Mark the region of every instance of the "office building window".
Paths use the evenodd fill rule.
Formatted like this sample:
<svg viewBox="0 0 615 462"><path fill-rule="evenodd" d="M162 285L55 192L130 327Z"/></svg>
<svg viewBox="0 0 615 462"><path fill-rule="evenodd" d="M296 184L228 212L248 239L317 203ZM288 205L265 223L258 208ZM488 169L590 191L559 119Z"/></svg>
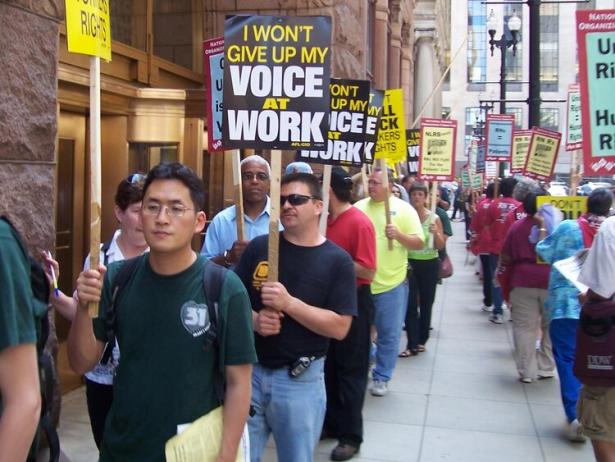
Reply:
<svg viewBox="0 0 615 462"><path fill-rule="evenodd" d="M469 107L465 109L465 121L464 144L464 152L466 152L473 138L477 137L482 135L482 131L484 128L484 113L480 107Z"/></svg>
<svg viewBox="0 0 615 462"><path fill-rule="evenodd" d="M483 84L486 79L486 63L487 41L486 21L487 5L481 3L481 0L468 0L468 29L467 52L467 77L468 83L472 83Z"/></svg>
<svg viewBox="0 0 615 462"><path fill-rule="evenodd" d="M541 108L540 115L540 127L543 128L556 131L559 131L559 109L555 108Z"/></svg>
<svg viewBox="0 0 615 462"><path fill-rule="evenodd" d="M559 6L556 4L543 4L540 8L540 13L541 17L540 22L540 71L541 91L558 91L558 82L559 74L558 70L559 62L559 44L558 40L559 30Z"/></svg>
<svg viewBox="0 0 615 462"><path fill-rule="evenodd" d="M109 9L110 13L111 31L112 41L116 41L144 51L146 50L147 25L147 0L111 0Z"/></svg>
<svg viewBox="0 0 615 462"><path fill-rule="evenodd" d="M506 108L506 113L514 115L515 119L515 129L519 131L522 127L523 123L523 109L521 108Z"/></svg>
<svg viewBox="0 0 615 462"><path fill-rule="evenodd" d="M505 67L506 71L506 81L513 82L522 82L523 44L522 37L523 27L518 31L517 38L518 42L515 56L513 54L512 47L506 50L506 55L505 59L506 65ZM508 27L508 22L511 16L516 13L520 19L522 16L522 11L520 5L504 5L504 32L507 39L512 39L512 35Z"/></svg>

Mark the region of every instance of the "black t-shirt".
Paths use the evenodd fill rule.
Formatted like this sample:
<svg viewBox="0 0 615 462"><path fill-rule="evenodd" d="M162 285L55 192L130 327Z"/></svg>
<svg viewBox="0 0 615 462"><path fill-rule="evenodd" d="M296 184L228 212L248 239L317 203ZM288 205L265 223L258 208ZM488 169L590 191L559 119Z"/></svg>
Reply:
<svg viewBox="0 0 615 462"><path fill-rule="evenodd" d="M287 241L281 233L280 237L279 256L279 280L291 295L312 306L328 309L344 315L357 315L357 308L354 263L348 253L329 240L318 246L312 247L297 246ZM260 364L266 367L277 368L291 364L301 356L323 357L328 349L329 339L311 331L287 315L282 320L281 334L264 337L255 332L255 341L257 354ZM252 240L245 250L239 263L235 270L246 287L254 310L258 312L263 306L261 299L260 287L267 279L268 235L263 235Z"/></svg>

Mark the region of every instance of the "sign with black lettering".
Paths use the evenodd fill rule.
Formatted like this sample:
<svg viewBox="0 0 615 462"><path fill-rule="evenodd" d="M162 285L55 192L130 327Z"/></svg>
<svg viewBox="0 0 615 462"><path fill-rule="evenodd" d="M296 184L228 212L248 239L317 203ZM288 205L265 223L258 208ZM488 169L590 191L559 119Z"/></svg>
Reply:
<svg viewBox="0 0 615 462"><path fill-rule="evenodd" d="M206 98L206 108L208 139L208 152L223 151L222 142L222 130L223 112L222 108L223 94L224 45L224 39L221 37L204 41L203 45L204 49L204 71Z"/></svg>
<svg viewBox="0 0 615 462"><path fill-rule="evenodd" d="M581 99L579 85L576 84L569 85L567 101L567 121L566 144L566 151L573 151L581 149L583 144L582 128Z"/></svg>
<svg viewBox="0 0 615 462"><path fill-rule="evenodd" d="M403 105L403 89L389 89L384 91L384 97L381 116L379 125L378 140L376 147L375 154L376 159L386 159L387 163L390 167L394 167L396 163L405 161L407 156L406 152L405 127L405 117Z"/></svg>
<svg viewBox="0 0 615 462"><path fill-rule="evenodd" d="M523 172L528 154L529 146L532 134L532 130L519 130L514 132L513 139L512 157L510 171L512 173L521 173Z"/></svg>
<svg viewBox="0 0 615 462"><path fill-rule="evenodd" d="M478 173L484 173L486 168L486 161L485 156L486 152L485 148L484 139L483 141L479 141L477 147L477 154L476 167L475 171Z"/></svg>
<svg viewBox="0 0 615 462"><path fill-rule="evenodd" d="M615 175L615 9L610 10L577 10L576 16L582 123L582 138L585 175Z"/></svg>
<svg viewBox="0 0 615 462"><path fill-rule="evenodd" d="M331 40L331 18L322 16L298 16L286 17L264 16L237 16L226 19L224 37L225 49L223 115L223 144L225 148L284 149L326 149L328 128Z"/></svg>
<svg viewBox="0 0 615 462"><path fill-rule="evenodd" d="M365 132L370 94L370 82L361 80L331 79L330 89L330 106L327 150L300 150L296 159L308 162L348 166L352 165L360 167L364 162L363 156L365 141Z"/></svg>
<svg viewBox="0 0 615 462"><path fill-rule="evenodd" d="M514 126L514 115L498 114L487 114L485 131L487 135L486 144L486 161L510 161L512 150L512 141Z"/></svg>
<svg viewBox="0 0 615 462"><path fill-rule="evenodd" d="M564 214L563 219L577 220L582 215L587 212L587 196L539 196L536 198L537 204L537 208L539 209L545 204L550 204L560 210Z"/></svg>
<svg viewBox="0 0 615 462"><path fill-rule="evenodd" d="M375 149L378 139L380 120L382 113L382 108L384 97L384 91L372 89L370 92L368 108L368 112L365 133L364 162L367 164L373 164L375 153Z"/></svg>
<svg viewBox="0 0 615 462"><path fill-rule="evenodd" d="M559 132L533 127L531 139L523 175L537 180L550 181L557 157L562 136Z"/></svg>
<svg viewBox="0 0 615 462"><path fill-rule="evenodd" d="M110 19L109 0L65 0L67 44L69 52L97 56L108 61L111 61L111 30Z"/></svg>
<svg viewBox="0 0 615 462"><path fill-rule="evenodd" d="M420 150L421 154L419 164L419 177L424 180L435 181L453 181L454 177L455 149L457 129L457 121L448 119L434 119L426 118L421 120L420 128L421 132L420 141Z"/></svg>
<svg viewBox="0 0 615 462"><path fill-rule="evenodd" d="M419 170L420 144L420 129L407 129L406 132L407 156L408 174L417 174Z"/></svg>

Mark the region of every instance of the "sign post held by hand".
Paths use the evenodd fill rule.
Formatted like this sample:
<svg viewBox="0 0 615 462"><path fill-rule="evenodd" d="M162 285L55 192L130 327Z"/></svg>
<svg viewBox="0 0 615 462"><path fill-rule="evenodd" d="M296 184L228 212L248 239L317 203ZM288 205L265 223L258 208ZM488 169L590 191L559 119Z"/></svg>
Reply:
<svg viewBox="0 0 615 462"><path fill-rule="evenodd" d="M97 270L100 263L101 217L101 148L100 99L100 58L111 61L111 36L109 2L76 2L69 0L65 0L67 41L68 51L74 53L90 55L90 188L90 267ZM88 308L90 315L95 316L98 312L98 303L89 303Z"/></svg>
<svg viewBox="0 0 615 462"><path fill-rule="evenodd" d="M281 150L271 150L271 168L272 176L270 186L270 219L269 228L268 251L268 282L278 282L279 258L279 236L280 210L281 206L280 201L281 173Z"/></svg>
<svg viewBox="0 0 615 462"><path fill-rule="evenodd" d="M232 159L233 182L234 186L234 193L236 212L237 240L244 241L246 238L245 234L244 211L242 188L242 182L239 150L236 149L231 151Z"/></svg>
<svg viewBox="0 0 615 462"><path fill-rule="evenodd" d="M323 211L320 217L320 221L319 225L320 229L320 233L324 236L326 236L327 224L328 212L330 197L330 188L332 169L332 165L325 165L323 169L323 180L322 184L323 204Z"/></svg>
<svg viewBox="0 0 615 462"><path fill-rule="evenodd" d="M385 208L386 224L391 225L390 200L389 182L388 173L386 159L382 158L376 159L377 167L381 172L382 186L384 190L384 204ZM390 237L388 240L388 250L393 250L393 241Z"/></svg>

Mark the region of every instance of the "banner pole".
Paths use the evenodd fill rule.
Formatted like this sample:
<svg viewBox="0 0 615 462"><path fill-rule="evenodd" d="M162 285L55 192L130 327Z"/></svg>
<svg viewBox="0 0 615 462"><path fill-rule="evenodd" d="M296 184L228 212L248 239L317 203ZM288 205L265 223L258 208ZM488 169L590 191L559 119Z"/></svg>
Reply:
<svg viewBox="0 0 615 462"><path fill-rule="evenodd" d="M433 181L431 185L431 202L430 207L432 215L432 223L435 223L435 216L437 204L438 181ZM434 245L434 235L430 232L429 237L428 247L433 249Z"/></svg>
<svg viewBox="0 0 615 462"><path fill-rule="evenodd" d="M278 282L279 256L279 239L280 207L281 167L281 150L271 150L271 168L272 176L270 186L270 217L268 247L268 282Z"/></svg>
<svg viewBox="0 0 615 462"><path fill-rule="evenodd" d="M385 197L384 201L386 222L387 225L391 224L390 203L390 194L388 172L386 160L381 158L377 160L379 167L381 171L382 180L382 184L384 191ZM389 238L388 241L388 250L393 250L393 240Z"/></svg>
<svg viewBox="0 0 615 462"><path fill-rule="evenodd" d="M363 197L368 197L369 193L368 192L368 177L367 170L368 166L367 164L363 164L361 168L361 178L363 189Z"/></svg>
<svg viewBox="0 0 615 462"><path fill-rule="evenodd" d="M90 268L97 269L100 263L101 219L101 133L100 108L100 59L97 55L90 57ZM88 311L90 316L94 317L98 315L98 303L92 302L88 304Z"/></svg>
<svg viewBox="0 0 615 462"><path fill-rule="evenodd" d="M236 210L236 216L237 238L238 240L243 241L246 239L245 234L244 209L242 188L242 184L240 160L240 152L237 148L231 151L234 194Z"/></svg>
<svg viewBox="0 0 615 462"><path fill-rule="evenodd" d="M494 181L494 199L497 199L499 195L499 173L500 163L499 161L495 161L495 169L496 173Z"/></svg>
<svg viewBox="0 0 615 462"><path fill-rule="evenodd" d="M571 152L571 157L570 184L570 193L569 195L573 196L577 196L577 188L579 180L577 170L578 155L579 151L575 150Z"/></svg>
<svg viewBox="0 0 615 462"><path fill-rule="evenodd" d="M328 213L330 198L330 188L332 169L332 165L325 165L323 171L323 182L322 186L323 202L323 211L320 217L320 224L319 222L320 233L324 236L326 236L327 224Z"/></svg>

